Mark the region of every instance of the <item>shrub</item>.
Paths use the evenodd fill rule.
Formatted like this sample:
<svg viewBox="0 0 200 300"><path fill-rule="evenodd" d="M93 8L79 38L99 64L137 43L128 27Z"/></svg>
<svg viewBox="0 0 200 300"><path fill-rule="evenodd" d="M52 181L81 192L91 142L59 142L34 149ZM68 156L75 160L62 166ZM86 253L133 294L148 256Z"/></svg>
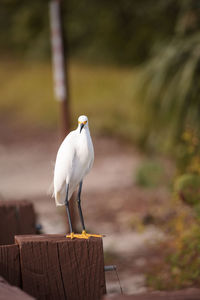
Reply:
<svg viewBox="0 0 200 300"><path fill-rule="evenodd" d="M175 182L175 188L174 186L175 191L184 202L190 205L195 205L200 203L200 176L195 174L185 174L181 176L177 178L177 179Z"/></svg>
<svg viewBox="0 0 200 300"><path fill-rule="evenodd" d="M141 186L146 187L156 187L162 183L164 175L164 171L163 167L158 161L148 160L149 161L144 161L139 167L137 170L136 175L136 183Z"/></svg>

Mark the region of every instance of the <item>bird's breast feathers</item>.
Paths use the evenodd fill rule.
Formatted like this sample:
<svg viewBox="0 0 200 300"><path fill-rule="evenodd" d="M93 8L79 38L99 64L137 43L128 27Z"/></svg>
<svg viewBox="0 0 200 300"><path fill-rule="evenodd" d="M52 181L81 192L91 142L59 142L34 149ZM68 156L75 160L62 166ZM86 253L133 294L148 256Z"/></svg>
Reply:
<svg viewBox="0 0 200 300"><path fill-rule="evenodd" d="M91 166L93 161L94 161L94 155L93 146L88 147L88 146L83 144L81 145L79 144L76 150L75 156L76 156L75 160L77 164L81 164L80 165L84 171L87 171L90 166Z"/></svg>

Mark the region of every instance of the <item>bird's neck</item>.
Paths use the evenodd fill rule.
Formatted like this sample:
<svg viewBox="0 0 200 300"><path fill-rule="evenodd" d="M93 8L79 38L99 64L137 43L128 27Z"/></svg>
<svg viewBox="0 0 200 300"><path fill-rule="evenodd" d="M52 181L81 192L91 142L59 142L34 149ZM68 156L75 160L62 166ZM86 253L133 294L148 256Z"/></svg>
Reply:
<svg viewBox="0 0 200 300"><path fill-rule="evenodd" d="M90 135L90 133L89 128L84 128L80 134L81 139L86 139L87 140L91 138Z"/></svg>
<svg viewBox="0 0 200 300"><path fill-rule="evenodd" d="M84 152L87 156L88 154L89 153L92 146L92 142L89 129L87 128L88 129L84 129L80 132L82 133L78 133L79 135L79 137L77 141L77 153L81 152L82 153Z"/></svg>

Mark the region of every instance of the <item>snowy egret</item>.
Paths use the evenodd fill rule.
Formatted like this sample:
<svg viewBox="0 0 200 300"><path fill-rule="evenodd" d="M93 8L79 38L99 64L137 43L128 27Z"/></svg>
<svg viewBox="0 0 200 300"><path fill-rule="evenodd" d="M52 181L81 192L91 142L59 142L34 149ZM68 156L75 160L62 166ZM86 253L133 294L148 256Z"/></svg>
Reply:
<svg viewBox="0 0 200 300"><path fill-rule="evenodd" d="M92 140L90 134L88 123L88 118L83 115L78 118L78 126L76 130L70 132L66 137L62 143L59 149L57 154L54 172L54 194L57 207L65 204L69 222L70 235L67 235L67 237L75 238L74 237L80 238L84 238L88 239L90 236L101 237L101 235L95 235L86 233L83 215L81 205L81 195L83 179L87 174L90 170L93 164L94 158L94 152ZM70 212L69 207L69 201L73 193L76 189L79 184L79 187L77 200L82 229L82 234L74 234L72 227Z"/></svg>

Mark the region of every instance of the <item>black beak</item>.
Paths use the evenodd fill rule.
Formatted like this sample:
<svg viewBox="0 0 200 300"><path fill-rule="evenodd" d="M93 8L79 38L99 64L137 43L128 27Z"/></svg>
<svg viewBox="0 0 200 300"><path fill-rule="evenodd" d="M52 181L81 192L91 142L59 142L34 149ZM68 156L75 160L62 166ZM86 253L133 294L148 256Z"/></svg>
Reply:
<svg viewBox="0 0 200 300"><path fill-rule="evenodd" d="M80 134L82 130L84 126L84 125L85 124L81 123L80 128Z"/></svg>

